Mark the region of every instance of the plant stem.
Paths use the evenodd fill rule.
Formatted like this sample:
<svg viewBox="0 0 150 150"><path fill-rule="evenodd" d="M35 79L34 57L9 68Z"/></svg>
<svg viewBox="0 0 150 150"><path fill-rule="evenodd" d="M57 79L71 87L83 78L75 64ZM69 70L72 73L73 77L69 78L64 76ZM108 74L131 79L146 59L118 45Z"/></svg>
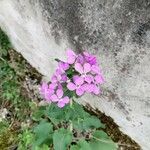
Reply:
<svg viewBox="0 0 150 150"><path fill-rule="evenodd" d="M6 62L5 59L4 60L1 56L0 59L4 62Z"/></svg>
<svg viewBox="0 0 150 150"><path fill-rule="evenodd" d="M71 98L70 103L70 108L74 108L72 107L73 103L73 100Z"/></svg>
<svg viewBox="0 0 150 150"><path fill-rule="evenodd" d="M70 121L70 129L71 133L73 129L73 124L71 120Z"/></svg>

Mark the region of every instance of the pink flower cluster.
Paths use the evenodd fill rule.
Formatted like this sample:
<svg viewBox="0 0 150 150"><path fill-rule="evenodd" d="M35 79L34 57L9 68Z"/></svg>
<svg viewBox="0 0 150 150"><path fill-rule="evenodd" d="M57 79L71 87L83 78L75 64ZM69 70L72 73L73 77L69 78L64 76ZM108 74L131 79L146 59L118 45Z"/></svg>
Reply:
<svg viewBox="0 0 150 150"><path fill-rule="evenodd" d="M40 90L41 95L44 97L47 102L53 102L57 103L58 107L62 108L63 107L70 101L68 96L64 94L66 90L75 92L77 96L82 96L85 92L90 93L96 94L96 95L100 94L100 90L99 85L103 83L104 79L95 56L86 52L76 55L71 49L67 50L67 62L65 62L59 61L58 66L54 74L51 79L51 83L50 84L44 83L41 85Z"/></svg>

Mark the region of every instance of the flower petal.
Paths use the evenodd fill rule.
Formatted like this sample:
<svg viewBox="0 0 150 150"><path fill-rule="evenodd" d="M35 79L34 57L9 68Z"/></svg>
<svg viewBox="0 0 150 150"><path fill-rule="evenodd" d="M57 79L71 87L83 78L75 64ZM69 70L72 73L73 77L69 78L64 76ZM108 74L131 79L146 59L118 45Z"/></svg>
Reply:
<svg viewBox="0 0 150 150"><path fill-rule="evenodd" d="M93 56L93 58L92 56L88 62L92 65L96 65L97 64L97 60L95 56Z"/></svg>
<svg viewBox="0 0 150 150"><path fill-rule="evenodd" d="M67 76L68 75L64 74L61 76L61 80L64 82L68 81L67 80Z"/></svg>
<svg viewBox="0 0 150 150"><path fill-rule="evenodd" d="M84 78L81 76L77 77L75 80L75 84L78 85L82 85L84 82Z"/></svg>
<svg viewBox="0 0 150 150"><path fill-rule="evenodd" d="M39 89L39 90L42 95L46 92L44 91L48 89L48 84L43 82Z"/></svg>
<svg viewBox="0 0 150 150"><path fill-rule="evenodd" d="M76 57L74 56L70 56L72 57L68 57L67 60L68 64L74 64Z"/></svg>
<svg viewBox="0 0 150 150"><path fill-rule="evenodd" d="M72 91L76 89L76 85L74 83L70 82L67 84L67 88Z"/></svg>
<svg viewBox="0 0 150 150"><path fill-rule="evenodd" d="M85 63L83 69L84 67L84 73L87 73L91 71L91 65L89 63Z"/></svg>
<svg viewBox="0 0 150 150"><path fill-rule="evenodd" d="M85 78L84 78L87 83L92 83L90 82L94 81L94 79L92 75L86 75Z"/></svg>
<svg viewBox="0 0 150 150"><path fill-rule="evenodd" d="M88 86L88 84L86 83L82 85L82 90L86 92L87 92Z"/></svg>
<svg viewBox="0 0 150 150"><path fill-rule="evenodd" d="M54 89L49 89L45 92L48 93L50 95L54 94Z"/></svg>
<svg viewBox="0 0 150 150"><path fill-rule="evenodd" d="M76 54L70 49L68 50L67 51L67 63L72 64L74 63L76 58Z"/></svg>
<svg viewBox="0 0 150 150"><path fill-rule="evenodd" d="M79 54L76 61L77 62L81 64L83 64L85 60L83 56L84 55Z"/></svg>
<svg viewBox="0 0 150 150"><path fill-rule="evenodd" d="M58 89L62 90L63 88L60 82L58 82L57 87L58 85Z"/></svg>
<svg viewBox="0 0 150 150"><path fill-rule="evenodd" d="M53 83L49 84L49 89L55 89L57 85L56 83Z"/></svg>
<svg viewBox="0 0 150 150"><path fill-rule="evenodd" d="M102 75L96 75L95 78L95 80L97 84L101 84L104 83L104 79Z"/></svg>
<svg viewBox="0 0 150 150"><path fill-rule="evenodd" d="M88 52L84 51L83 54L84 56L89 57L90 57L90 54Z"/></svg>
<svg viewBox="0 0 150 150"><path fill-rule="evenodd" d="M48 101L52 100L51 99L51 96L52 94L48 92L46 92L44 96L44 98Z"/></svg>
<svg viewBox="0 0 150 150"><path fill-rule="evenodd" d="M93 65L97 64L97 61L95 56L90 54L87 52L83 52L84 57L86 61L87 62L91 65Z"/></svg>
<svg viewBox="0 0 150 150"><path fill-rule="evenodd" d="M60 100L64 102L62 103L68 104L69 102L70 101L68 96L66 96L62 99Z"/></svg>
<svg viewBox="0 0 150 150"><path fill-rule="evenodd" d="M59 99L62 98L63 94L63 90L62 89L58 89L56 92L57 96Z"/></svg>
<svg viewBox="0 0 150 150"><path fill-rule="evenodd" d="M91 69L94 73L99 74L101 73L100 68L98 66L94 65L92 65Z"/></svg>
<svg viewBox="0 0 150 150"><path fill-rule="evenodd" d="M80 87L81 88L76 89L76 93L78 96L82 96L84 94L84 90Z"/></svg>
<svg viewBox="0 0 150 150"><path fill-rule="evenodd" d="M60 69L63 69L64 71L68 69L69 69L69 64L65 62L61 61L60 61L58 65Z"/></svg>
<svg viewBox="0 0 150 150"><path fill-rule="evenodd" d="M57 105L59 108L63 108L65 105L66 104L61 101L58 101Z"/></svg>
<svg viewBox="0 0 150 150"><path fill-rule="evenodd" d="M93 86L94 88L93 84L84 84L82 87L82 88L85 92L89 93L93 92Z"/></svg>
<svg viewBox="0 0 150 150"><path fill-rule="evenodd" d="M73 50L69 49L66 51L68 57L73 55L76 56L76 55Z"/></svg>
<svg viewBox="0 0 150 150"><path fill-rule="evenodd" d="M54 74L51 78L51 82L54 83L58 82L57 81L57 78Z"/></svg>
<svg viewBox="0 0 150 150"><path fill-rule="evenodd" d="M57 96L57 94L56 96L55 94L51 96L52 103L53 102L58 102L59 100Z"/></svg>
<svg viewBox="0 0 150 150"><path fill-rule="evenodd" d="M75 70L79 72L81 75L83 72L83 68L81 64L79 63L75 63Z"/></svg>
<svg viewBox="0 0 150 150"><path fill-rule="evenodd" d="M62 74L63 72L62 73L61 69L57 69L55 73L56 77Z"/></svg>
<svg viewBox="0 0 150 150"><path fill-rule="evenodd" d="M97 95L100 94L100 89L96 84L93 89L93 93Z"/></svg>
<svg viewBox="0 0 150 150"><path fill-rule="evenodd" d="M78 76L80 75L74 75L73 77L73 81L75 84L75 80L80 77Z"/></svg>

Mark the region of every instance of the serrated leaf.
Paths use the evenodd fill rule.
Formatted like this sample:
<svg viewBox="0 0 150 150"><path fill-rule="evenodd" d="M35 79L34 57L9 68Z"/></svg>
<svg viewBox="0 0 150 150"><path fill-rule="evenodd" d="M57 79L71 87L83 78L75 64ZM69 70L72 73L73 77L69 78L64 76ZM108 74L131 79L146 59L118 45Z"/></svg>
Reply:
<svg viewBox="0 0 150 150"><path fill-rule="evenodd" d="M117 150L117 144L113 142L109 136L103 131L98 130L93 133L93 138L90 143L92 149L93 148L95 150L100 150L98 149L105 150Z"/></svg>
<svg viewBox="0 0 150 150"><path fill-rule="evenodd" d="M94 137L102 139L110 139L111 140L109 136L102 130L98 130L94 132L93 135Z"/></svg>
<svg viewBox="0 0 150 150"><path fill-rule="evenodd" d="M89 143L83 139L82 139L76 144L78 145L75 145L71 146L70 150L92 150Z"/></svg>
<svg viewBox="0 0 150 150"><path fill-rule="evenodd" d="M86 130L96 128L103 127L103 125L100 121L99 119L94 116L90 116L84 119L81 119L77 121L74 122L74 127L77 129L82 130Z"/></svg>
<svg viewBox="0 0 150 150"><path fill-rule="evenodd" d="M90 142L90 145L91 149L96 150L117 150L117 145L112 143L109 144L107 143L96 141L94 142Z"/></svg>
<svg viewBox="0 0 150 150"><path fill-rule="evenodd" d="M46 144L42 145L40 148L39 146L35 147L35 149L33 150L47 150L51 149L47 146L49 145L44 145Z"/></svg>
<svg viewBox="0 0 150 150"><path fill-rule="evenodd" d="M71 150L80 150L78 145L72 145L70 149Z"/></svg>
<svg viewBox="0 0 150 150"><path fill-rule="evenodd" d="M56 130L53 135L53 139L54 149L57 150L66 150L69 145L71 144L73 135L72 134L69 130L63 128L59 128L61 129Z"/></svg>
<svg viewBox="0 0 150 150"><path fill-rule="evenodd" d="M38 107L40 108L32 114L32 119L36 121L40 121L44 115L45 113L45 108L46 110L45 106L40 106L42 107Z"/></svg>
<svg viewBox="0 0 150 150"><path fill-rule="evenodd" d="M53 132L53 128L52 124L44 121L41 121L43 122L39 122L41 123L35 127L34 130L35 135L36 139L33 145L34 146L38 146L45 142L45 141L49 139L50 141L51 135L49 135Z"/></svg>
<svg viewBox="0 0 150 150"><path fill-rule="evenodd" d="M49 119L56 125L62 121L65 120L64 110L62 109L61 109L54 104L51 104L47 109L45 113L46 115L46 117L47 115Z"/></svg>
<svg viewBox="0 0 150 150"><path fill-rule="evenodd" d="M68 107L68 111L67 109L65 110L66 118L66 119L74 121L72 120L76 120L76 121L80 118L81 119L88 118L86 117L90 116L83 108L82 106L74 102L73 103L72 108Z"/></svg>

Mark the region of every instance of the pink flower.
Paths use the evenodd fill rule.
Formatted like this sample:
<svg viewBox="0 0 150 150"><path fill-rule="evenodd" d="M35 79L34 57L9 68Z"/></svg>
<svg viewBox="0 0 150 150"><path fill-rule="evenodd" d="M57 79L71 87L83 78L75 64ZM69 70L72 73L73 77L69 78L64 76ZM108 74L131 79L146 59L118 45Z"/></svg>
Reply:
<svg viewBox="0 0 150 150"><path fill-rule="evenodd" d="M64 94L62 89L57 89L56 92L56 94L53 94L51 97L52 102L57 102L58 107L62 108L63 107L67 104L69 103L69 97L67 96L63 97L63 93Z"/></svg>
<svg viewBox="0 0 150 150"><path fill-rule="evenodd" d="M75 66L75 70L79 72L81 74L80 78L83 78L84 80L85 81L89 83L90 83L94 80L92 75L88 74L91 70L91 65L89 63L85 63L83 66L79 63L76 63Z"/></svg>
<svg viewBox="0 0 150 150"><path fill-rule="evenodd" d="M103 84L104 83L104 79L102 75L98 74L99 75L96 75L94 79L95 79L95 83L98 84Z"/></svg>
<svg viewBox="0 0 150 150"><path fill-rule="evenodd" d="M75 76L74 80L74 84L73 82L69 82L67 85L67 87L70 91L74 91L75 90L77 95L79 96L83 95L85 90L84 91L84 86L82 85L84 82L83 78L79 78L78 76Z"/></svg>
<svg viewBox="0 0 150 150"><path fill-rule="evenodd" d="M65 105L69 103L69 97L66 95L64 95L63 88L64 86L68 88L70 91L74 91L78 96L82 96L85 92L89 93L93 93L97 95L101 92L99 86L100 84L104 83L104 79L102 75L102 73L97 62L97 60L95 56L88 53L89 52L84 52L80 54L76 55L71 49L68 49L66 53L67 53L67 62L65 62L58 60L58 66L56 70L51 79L51 84L47 85L49 84L44 83L41 85L40 90L41 95L45 98L47 102L52 102L57 103L57 106L61 108L65 106Z"/></svg>
<svg viewBox="0 0 150 150"><path fill-rule="evenodd" d="M48 87L48 84L44 83L42 83L42 84L39 90L40 90L40 93L48 102L51 101L51 96L54 92L54 90L56 86L52 84L51 83Z"/></svg>
<svg viewBox="0 0 150 150"><path fill-rule="evenodd" d="M93 93L97 95L100 94L100 89L97 84L92 83L94 84L90 84L86 83L88 84L84 84L84 88L85 92L89 93Z"/></svg>
<svg viewBox="0 0 150 150"><path fill-rule="evenodd" d="M98 64L97 63L97 61L95 56L90 54L87 52L83 52L84 57L87 63L88 63L92 65Z"/></svg>
<svg viewBox="0 0 150 150"><path fill-rule="evenodd" d="M93 91L93 84L91 84L85 83L83 86L84 91L88 93L92 93Z"/></svg>
<svg viewBox="0 0 150 150"><path fill-rule="evenodd" d="M94 74L101 74L101 71L98 65L92 65L91 68L91 73Z"/></svg>
<svg viewBox="0 0 150 150"><path fill-rule="evenodd" d="M77 55L70 49L68 49L67 52L67 63L69 64L73 64L75 61L77 57Z"/></svg>
<svg viewBox="0 0 150 150"><path fill-rule="evenodd" d="M58 82L63 83L61 82L66 82L68 78L67 77L67 76L64 72L59 69L58 68L53 76L52 75L51 82L53 83L57 83Z"/></svg>
<svg viewBox="0 0 150 150"><path fill-rule="evenodd" d="M100 89L98 85L97 84L93 84L93 91L92 92L97 95L100 94Z"/></svg>
<svg viewBox="0 0 150 150"><path fill-rule="evenodd" d="M68 68L69 70L69 66L70 67L68 63L61 61L60 61L58 65L59 68L57 69L59 69L63 72L64 71L65 72Z"/></svg>
<svg viewBox="0 0 150 150"><path fill-rule="evenodd" d="M85 59L83 55L81 54L79 54L76 60L76 62L82 64L82 66L85 62Z"/></svg>

